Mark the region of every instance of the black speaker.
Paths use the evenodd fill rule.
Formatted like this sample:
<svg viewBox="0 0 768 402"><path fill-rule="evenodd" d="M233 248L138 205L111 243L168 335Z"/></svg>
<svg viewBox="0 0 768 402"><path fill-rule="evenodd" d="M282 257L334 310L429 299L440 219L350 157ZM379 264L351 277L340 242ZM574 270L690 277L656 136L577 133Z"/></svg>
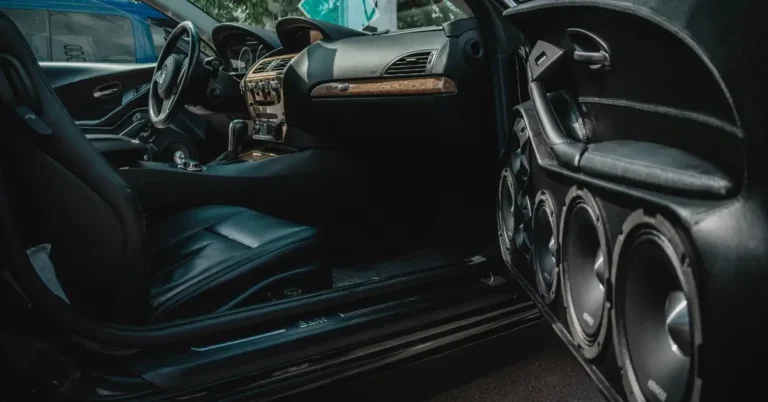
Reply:
<svg viewBox="0 0 768 402"><path fill-rule="evenodd" d="M699 303L693 272L691 254L683 239L669 222L659 215L649 215L638 209L628 217L623 226L614 251L612 273L614 289L613 304L614 341L622 373L625 391L630 401L657 401L661 402L698 401L701 387L701 382L697 370L698 352L702 339Z"/></svg>
<svg viewBox="0 0 768 402"><path fill-rule="evenodd" d="M512 264L514 254L522 255L526 259L530 258L531 206L525 191L518 187L518 181L510 167L503 169L499 183L497 203L497 225L500 244L503 259L508 265Z"/></svg>
<svg viewBox="0 0 768 402"><path fill-rule="evenodd" d="M549 304L555 299L559 274L557 252L558 253L559 236L557 212L551 195L546 191L542 190L536 195L532 231L533 229L532 251L536 282L541 297L544 303Z"/></svg>
<svg viewBox="0 0 768 402"><path fill-rule="evenodd" d="M600 208L588 190L573 186L568 193L563 210L560 231L561 256L563 285L563 295L568 324L573 338L582 350L585 357L592 359L599 354L605 341L608 328L610 303L608 278L610 267L610 254L603 214Z"/></svg>

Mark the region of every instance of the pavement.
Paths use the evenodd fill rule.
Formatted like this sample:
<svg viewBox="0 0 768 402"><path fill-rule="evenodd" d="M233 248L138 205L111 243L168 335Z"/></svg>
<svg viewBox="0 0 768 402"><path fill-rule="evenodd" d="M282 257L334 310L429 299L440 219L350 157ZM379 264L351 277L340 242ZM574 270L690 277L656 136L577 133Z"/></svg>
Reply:
<svg viewBox="0 0 768 402"><path fill-rule="evenodd" d="M307 400L390 402L603 402L604 398L575 359L556 337L549 326L543 324L512 334L499 336L447 353L438 357L399 368L372 378L349 382L330 389L313 391Z"/></svg>

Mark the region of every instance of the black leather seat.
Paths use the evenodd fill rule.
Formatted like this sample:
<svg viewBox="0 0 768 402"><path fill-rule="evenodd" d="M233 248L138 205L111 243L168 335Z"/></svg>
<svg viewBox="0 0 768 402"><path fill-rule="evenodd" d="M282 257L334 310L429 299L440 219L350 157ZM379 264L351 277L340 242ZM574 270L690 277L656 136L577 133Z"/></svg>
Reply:
<svg viewBox="0 0 768 402"><path fill-rule="evenodd" d="M203 313L212 306L225 306L243 295L247 289L262 280L282 272L286 266L295 266L308 259L316 245L316 230L310 227L294 224L245 208L226 206L213 206L192 209L173 216L149 227L146 244L151 259L152 285L150 296L151 316L157 321Z"/></svg>
<svg viewBox="0 0 768 402"><path fill-rule="evenodd" d="M89 142L73 121L43 76L38 64L25 39L9 18L0 11L0 120L7 125L0 138L0 161L4 166L15 222L27 247L43 244L51 244L50 258L55 267L55 273L72 307L107 322L135 324L194 316L238 305L261 283L279 274L304 268L312 263L317 243L316 231L312 228L278 219L249 209L227 206L210 206L184 211L147 227L144 214L134 194L118 173Z"/></svg>

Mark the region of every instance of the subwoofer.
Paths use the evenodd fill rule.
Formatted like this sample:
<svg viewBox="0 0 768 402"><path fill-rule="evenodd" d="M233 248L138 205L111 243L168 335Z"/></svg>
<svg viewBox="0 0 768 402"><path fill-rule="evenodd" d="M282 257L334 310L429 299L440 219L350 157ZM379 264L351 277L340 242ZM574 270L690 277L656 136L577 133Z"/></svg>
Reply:
<svg viewBox="0 0 768 402"><path fill-rule="evenodd" d="M530 245L529 237L530 233L531 208L527 195L518 186L518 181L510 168L505 168L502 172L498 190L497 207L497 227L503 259L508 266L512 264L513 254L521 255L527 259L529 255Z"/></svg>
<svg viewBox="0 0 768 402"><path fill-rule="evenodd" d="M612 277L614 288L614 336L625 389L630 401L655 401L664 402L699 401L701 383L697 370L698 351L702 341L698 300L692 267L691 255L683 239L669 222L659 215L651 216L639 209L629 216L622 227L622 233L618 238L613 258Z"/></svg>
<svg viewBox="0 0 768 402"><path fill-rule="evenodd" d="M499 183L497 203L497 222L498 234L503 258L508 267L512 266L515 255L525 261L529 261L531 257L533 203L530 196L530 158L527 128L523 119L518 119L514 126L520 145L510 157L509 165L503 169Z"/></svg>
<svg viewBox="0 0 768 402"><path fill-rule="evenodd" d="M604 343L609 325L609 283L610 255L604 218L600 208L591 194L587 190L573 186L568 193L563 210L560 232L561 258L564 302L568 324L573 338L582 350L584 356L590 359L595 358L600 352Z"/></svg>
<svg viewBox="0 0 768 402"><path fill-rule="evenodd" d="M557 256L559 240L557 212L551 195L546 191L542 190L536 195L533 217L533 253L533 263L538 290L543 302L547 304L554 300L556 292L559 273Z"/></svg>

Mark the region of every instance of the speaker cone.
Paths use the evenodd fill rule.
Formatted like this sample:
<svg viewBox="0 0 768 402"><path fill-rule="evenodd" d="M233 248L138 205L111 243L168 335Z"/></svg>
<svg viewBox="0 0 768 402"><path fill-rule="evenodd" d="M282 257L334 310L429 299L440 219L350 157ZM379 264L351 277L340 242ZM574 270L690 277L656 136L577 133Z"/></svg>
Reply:
<svg viewBox="0 0 768 402"><path fill-rule="evenodd" d="M608 290L608 272L610 268L610 257L603 217L597 204L587 190L574 187L568 193L562 215L562 224L560 229L562 266L564 300L571 334L587 358L593 358L598 355L604 342L608 326L607 318L609 305L606 301Z"/></svg>
<svg viewBox="0 0 768 402"><path fill-rule="evenodd" d="M549 194L545 191L540 191L536 198L533 225L533 259L538 289L543 301L548 304L553 300L555 295L558 275L557 258L558 244L559 240L556 214L554 204Z"/></svg>
<svg viewBox="0 0 768 402"><path fill-rule="evenodd" d="M701 332L699 324L698 301L689 258L682 240L669 222L658 216L648 216L640 209L627 219L617 242L612 273L614 288L614 334L619 359L629 399L635 401L677 402L697 399L699 384L696 379L695 366L697 346L701 343Z"/></svg>

